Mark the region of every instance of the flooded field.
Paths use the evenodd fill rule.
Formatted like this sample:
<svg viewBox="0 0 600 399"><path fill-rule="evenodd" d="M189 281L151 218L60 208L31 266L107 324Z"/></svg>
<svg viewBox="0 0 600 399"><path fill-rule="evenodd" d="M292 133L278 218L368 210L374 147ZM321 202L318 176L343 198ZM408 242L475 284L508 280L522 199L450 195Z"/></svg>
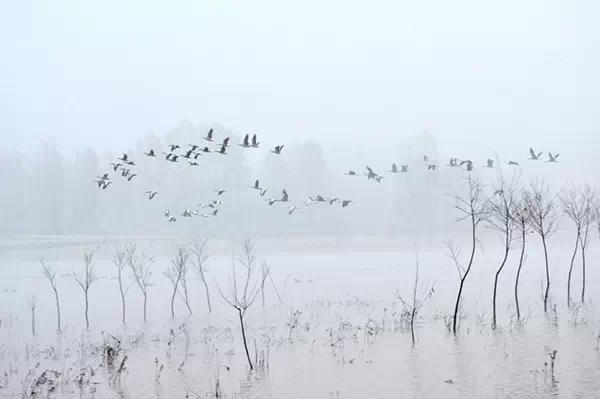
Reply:
<svg viewBox="0 0 600 399"><path fill-rule="evenodd" d="M466 282L458 335L451 334L450 323L458 282L457 274L442 245L419 251L421 287L435 287L416 318L416 343L412 345L409 318L399 297L410 298L415 274L415 254L413 246L371 245L330 246L328 250L299 245L278 249L258 241L255 249L256 263L269 265L270 274L244 318L252 371L245 353L238 314L219 293L219 288L227 299L234 260L239 279L240 246L208 245L205 269L212 310L209 314L204 287L196 270L191 270L187 279L191 316L179 290L174 299L175 318L171 317L172 286L165 274L179 242L146 242L139 247L154 257L148 296L148 323L143 323L143 298L130 272L125 268L126 326L122 325L122 311L115 266L108 257L116 245L103 243L94 262L99 279L89 287L89 330L85 329L83 292L72 274L83 267L83 252L95 249L93 244L73 242L67 246L53 244L22 248L14 242L6 244L0 263L0 397L193 398L352 398L444 397L448 398L595 397L600 393L600 333L594 304L600 273L589 267L589 303L566 308L565 301L569 250L556 245L551 255L551 272L556 284L551 287L552 310L544 315L542 298L543 258L536 244L531 245L529 258L523 268L520 286L521 322L516 319L513 289L517 258L513 253L500 280L498 300L498 329L491 329L492 278L500 255L492 247L477 255L471 279ZM52 289L41 273L40 256L57 270L57 286L61 302L62 332L56 333L56 313ZM32 333L31 303L35 295L35 337ZM573 280L573 292L578 292L580 278L577 268Z"/></svg>

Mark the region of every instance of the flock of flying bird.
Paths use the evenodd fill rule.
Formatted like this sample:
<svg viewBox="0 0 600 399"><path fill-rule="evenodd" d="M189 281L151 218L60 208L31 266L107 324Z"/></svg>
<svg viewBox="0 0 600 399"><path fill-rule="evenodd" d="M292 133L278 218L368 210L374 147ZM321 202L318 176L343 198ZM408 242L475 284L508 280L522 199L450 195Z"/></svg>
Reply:
<svg viewBox="0 0 600 399"><path fill-rule="evenodd" d="M199 157L212 152L226 156L229 146L230 138L226 136L220 144L215 142L213 129L210 129L203 140L218 146L213 152L208 146L202 146L195 144L189 144L189 149L185 150L176 144L169 145L169 152L163 152L164 158L167 162L176 163L183 159L191 166L199 166L197 161ZM196 209L185 209L180 215L185 218L198 217L217 217L222 200L214 199L207 203L198 204ZM137 175L132 169L137 165L125 153L111 163L112 171L130 183ZM328 198L319 194L308 198L304 203L305 206L322 203L332 205L339 203L344 209L354 201L335 197ZM268 198L263 200L271 206L277 203L288 204L287 213L291 216L299 207L290 203L288 192L283 188L281 198ZM380 183L384 177L373 170L370 166L366 166L366 172L361 174L351 169L344 175L353 176L365 176L370 180ZM466 171L473 171L475 163L471 160L461 160L451 157L446 167L459 168L464 166ZM250 139L250 135L246 134L242 142L238 145L243 148L259 148L260 143L255 133ZM96 178L95 182L99 189L106 190L112 183L109 173L104 173ZM409 165L404 164L399 166L394 162L388 172L394 174L409 172ZM260 198L264 198L268 190L260 185L258 178L249 188L256 190ZM428 171L436 171L438 165L430 160L428 156L424 156L423 159ZM543 153L537 152L530 148L528 160L540 161ZM177 216L167 209L163 215L168 222L177 222ZM558 163L559 154L548 153L547 163ZM275 145L270 152L277 155L281 155L285 145ZM157 191L149 190L145 192L150 201L158 195ZM494 159L487 159L485 168L494 168ZM151 158L158 157L154 150L150 149L145 155ZM219 198L227 191L221 188L214 191ZM520 166L519 162L511 160L506 163L510 166ZM208 208L208 213L202 213L201 209ZM182 151L177 153L177 149Z"/></svg>
<svg viewBox="0 0 600 399"><path fill-rule="evenodd" d="M474 162L471 160L460 160L457 158L450 158L449 162L446 166L456 168L465 166L465 170L470 172L474 170ZM384 177L375 172L370 166L366 166L367 172L363 174L369 179L380 183ZM408 173L409 166L405 164L399 166L393 162L389 173L395 174L400 173ZM438 164L432 163L427 155L423 156L423 161L427 167L427 170L434 171L438 168ZM542 159L543 152L535 152L533 148L529 148L530 155L528 160L538 161ZM558 158L560 154L555 154L548 152L548 160L545 162L554 163L558 163ZM488 158L484 167L489 168L494 168L494 160ZM506 165L513 166L520 166L519 161L509 160ZM354 176L359 176L359 173L353 170L349 170L345 175Z"/></svg>

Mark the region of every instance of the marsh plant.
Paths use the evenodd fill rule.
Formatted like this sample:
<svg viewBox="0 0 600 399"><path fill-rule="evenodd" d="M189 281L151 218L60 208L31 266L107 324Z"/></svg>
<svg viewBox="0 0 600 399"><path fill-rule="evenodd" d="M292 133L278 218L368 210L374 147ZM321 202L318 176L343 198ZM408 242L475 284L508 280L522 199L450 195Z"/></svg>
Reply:
<svg viewBox="0 0 600 399"><path fill-rule="evenodd" d="M404 312L408 317L408 323L410 327L412 345L416 344L415 333L415 322L420 311L427 302L432 296L434 292L434 284L424 284L419 281L419 270L420 266L419 262L418 253L415 252L416 263L415 270L415 278L413 284L412 291L410 299L405 299L398 291L395 296L400 300L403 307Z"/></svg>

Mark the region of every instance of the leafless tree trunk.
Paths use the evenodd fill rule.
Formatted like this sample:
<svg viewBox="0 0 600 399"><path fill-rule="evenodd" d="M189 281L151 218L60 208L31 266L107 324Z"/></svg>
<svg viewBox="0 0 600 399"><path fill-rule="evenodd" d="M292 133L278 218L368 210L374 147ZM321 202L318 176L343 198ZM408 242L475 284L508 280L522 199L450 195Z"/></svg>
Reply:
<svg viewBox="0 0 600 399"><path fill-rule="evenodd" d="M83 272L78 272L74 271L73 276L77 283L80 287L84 293L85 307L84 313L86 325L86 329L90 329L89 316L89 291L93 283L98 279L93 262L94 257L97 249L93 251L88 253L84 253L84 267Z"/></svg>
<svg viewBox="0 0 600 399"><path fill-rule="evenodd" d="M180 286L185 284L186 278L188 271L189 252L183 247L176 248L175 256L171 261L170 267L164 272L165 276L169 279L172 284L173 288L170 305L171 307L171 318L175 318L174 302L176 296L180 289ZM182 298L187 307L191 315L191 309L189 305L189 301L187 295L187 287L183 287L184 291Z"/></svg>
<svg viewBox="0 0 600 399"><path fill-rule="evenodd" d="M517 319L521 321L520 304L519 306L518 288L521 271L524 263L524 259L526 246L526 237L528 229L528 222L530 217L527 210L526 206L523 206L523 204L519 204L515 209L513 216L514 220L519 227L519 230L521 234L521 248L519 262L516 276L515 280L514 291L515 303L516 305Z"/></svg>
<svg viewBox="0 0 600 399"><path fill-rule="evenodd" d="M493 293L493 312L492 327L494 330L497 326L497 308L496 304L498 280L501 273L506 264L513 241L514 225L513 213L515 208L516 198L515 193L518 189L519 175L515 174L508 182L499 171L497 184L494 188L494 195L490 202L490 211L488 221L491 227L501 234L504 251L504 254L500 265L495 274Z"/></svg>
<svg viewBox="0 0 600 399"><path fill-rule="evenodd" d="M596 191L588 185L585 185L582 191L583 202L584 202L583 212L585 216L583 222L582 231L580 237L580 242L582 258L582 279L581 302L585 304L586 276L586 251L589 238L589 230L591 225L594 221L598 204L598 196Z"/></svg>
<svg viewBox="0 0 600 399"><path fill-rule="evenodd" d="M545 263L546 279L546 285L544 295L544 312L548 311L548 301L550 285L550 279L547 240L553 235L557 227L557 217L555 209L555 197L551 194L549 189L543 181L531 181L529 189L525 193L525 198L530 218L529 223L533 230L540 236L543 246Z"/></svg>
<svg viewBox="0 0 600 399"><path fill-rule="evenodd" d="M423 294L422 286L419 286L419 264L418 253L416 253L416 265L415 278L412 291L412 302L405 301L399 293L396 293L396 297L401 301L405 312L410 313L410 322L412 345L416 344L414 325L418 314L426 302L430 299L433 294L434 290L433 284L427 288L427 289Z"/></svg>
<svg viewBox="0 0 600 399"><path fill-rule="evenodd" d="M236 310L239 318L243 343L250 371L254 367L249 353L245 328L244 319L245 315L248 310L254 303L260 291L261 284L264 284L264 276L258 280L254 278L255 270L255 261L254 250L250 240L246 240L243 245L243 259L238 260L245 272L243 277L238 284L236 273L236 269L235 262L232 262L232 278L229 279L230 291L229 295L225 295L218 285L217 286L220 294L226 303Z"/></svg>
<svg viewBox="0 0 600 399"><path fill-rule="evenodd" d="M130 244L126 249L126 262L132 271L135 280L143 296L143 317L144 323L147 323L147 310L148 290L151 284L151 279L152 273L150 265L154 260L145 256L145 254L138 255L135 244Z"/></svg>
<svg viewBox="0 0 600 399"><path fill-rule="evenodd" d="M61 316L59 296L57 287L56 282L57 274L50 266L46 264L43 258L39 260L42 266L42 272L44 276L49 282L54 293L57 315L57 331L60 332L61 330Z"/></svg>
<svg viewBox="0 0 600 399"><path fill-rule="evenodd" d="M458 196L454 196L455 202L455 207L461 214L457 221L469 220L471 225L471 252L467 267L460 277L460 283L454 310L453 321L453 333L457 334L457 320L461 297L465 281L472 268L477 242L477 230L480 224L488 217L489 209L488 201L485 197L483 191L483 186L478 178L469 175L467 179L468 187L466 198Z"/></svg>
<svg viewBox="0 0 600 399"><path fill-rule="evenodd" d="M127 251L122 251L117 249L112 252L111 258L112 262L115 266L117 271L117 278L118 286L120 294L122 311L122 323L125 327L126 323L126 301L125 299L130 287L125 288L124 286L123 277L124 271L127 266L126 259Z"/></svg>
<svg viewBox="0 0 600 399"><path fill-rule="evenodd" d="M201 280L204 286L206 297L208 312L211 313L212 309L209 290L206 278L207 269L206 265L206 261L209 257L205 253L205 247L208 241L206 240L199 242L192 240L191 243L192 262L195 268L198 272Z"/></svg>

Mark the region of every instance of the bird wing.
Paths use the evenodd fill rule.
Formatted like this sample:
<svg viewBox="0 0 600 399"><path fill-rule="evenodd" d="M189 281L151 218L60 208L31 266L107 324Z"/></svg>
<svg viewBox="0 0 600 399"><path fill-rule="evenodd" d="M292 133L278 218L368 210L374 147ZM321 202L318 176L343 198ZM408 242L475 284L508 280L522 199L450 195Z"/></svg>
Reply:
<svg viewBox="0 0 600 399"><path fill-rule="evenodd" d="M533 149L534 148L530 148L529 150L532 158L536 158L536 155Z"/></svg>

